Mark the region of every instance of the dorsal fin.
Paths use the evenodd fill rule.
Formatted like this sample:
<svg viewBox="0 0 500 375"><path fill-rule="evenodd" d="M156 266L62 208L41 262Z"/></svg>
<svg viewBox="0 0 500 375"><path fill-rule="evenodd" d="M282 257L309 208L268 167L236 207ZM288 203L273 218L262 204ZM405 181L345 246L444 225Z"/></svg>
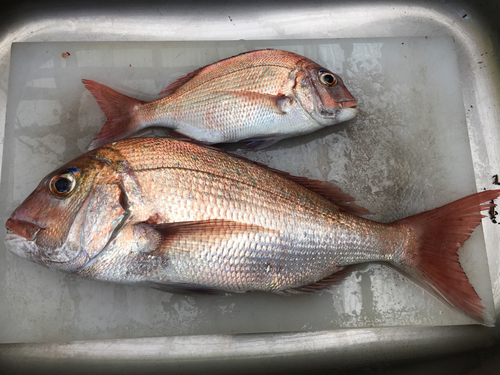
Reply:
<svg viewBox="0 0 500 375"><path fill-rule="evenodd" d="M340 208L347 213L357 215L366 215L371 213L368 210L354 203L356 199L342 191L341 188L335 186L329 182L293 175L287 172L270 167L263 163L253 161L243 156L233 154L221 149L213 148L219 151L223 152L241 160L254 164L286 178L302 186L326 199ZM212 146L207 146L212 148Z"/></svg>
<svg viewBox="0 0 500 375"><path fill-rule="evenodd" d="M194 77L202 70L206 67L205 66L200 68L199 68L181 77L172 83L168 86L161 92L158 94L167 96L171 94L178 88L183 85Z"/></svg>
<svg viewBox="0 0 500 375"><path fill-rule="evenodd" d="M356 199L341 190L342 189L326 181L311 179L305 177L295 176L287 172L270 167L263 163L257 162L240 155L234 154L223 149L188 138L175 132L172 132L172 138L178 141L190 143L217 151L238 159L261 167L288 179L305 188L319 195L335 205L344 212L355 215L367 215L371 213L365 208L354 203Z"/></svg>
<svg viewBox="0 0 500 375"><path fill-rule="evenodd" d="M169 95L173 93L178 88L186 83L194 77L203 70L209 67L214 66L218 66L224 63L229 60L245 55L264 51L268 51L272 52L273 51L284 52L290 54L294 53L287 51L282 51L274 49L258 49L260 50L249 51L243 52L233 56L228 57L212 63L208 64L193 71L181 77L171 84L158 95Z"/></svg>
<svg viewBox="0 0 500 375"><path fill-rule="evenodd" d="M347 213L357 215L367 215L371 213L365 208L354 203L355 198L343 192L340 188L335 186L328 182L324 181L310 179L303 177L291 175L292 174L267 167L272 171L283 176L296 183L319 195L338 206L340 208Z"/></svg>

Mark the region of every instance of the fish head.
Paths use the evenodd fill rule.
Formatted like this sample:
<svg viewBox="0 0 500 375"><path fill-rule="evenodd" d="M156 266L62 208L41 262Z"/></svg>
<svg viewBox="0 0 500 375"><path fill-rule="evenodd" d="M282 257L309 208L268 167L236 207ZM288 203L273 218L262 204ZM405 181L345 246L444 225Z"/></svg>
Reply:
<svg viewBox="0 0 500 375"><path fill-rule="evenodd" d="M358 114L357 101L345 86L341 77L311 61L307 61L295 71L295 85L293 89L294 94L303 109L311 115L320 125L325 126L333 125L353 118Z"/></svg>
<svg viewBox="0 0 500 375"><path fill-rule="evenodd" d="M107 166L103 163L81 157L49 174L41 181L37 187L12 214L6 223L6 245L11 252L47 267L72 272L81 267L102 250L110 239L114 230L118 227L125 210L122 206L120 186L113 183L113 178L105 179Z"/></svg>

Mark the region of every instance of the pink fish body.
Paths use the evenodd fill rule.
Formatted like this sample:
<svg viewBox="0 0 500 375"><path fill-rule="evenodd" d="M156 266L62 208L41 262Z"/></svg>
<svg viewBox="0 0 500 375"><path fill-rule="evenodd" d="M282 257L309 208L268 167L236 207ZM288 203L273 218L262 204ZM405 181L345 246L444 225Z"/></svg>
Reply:
<svg viewBox="0 0 500 375"><path fill-rule="evenodd" d="M268 146L282 139L312 132L354 118L357 113L357 102L344 85L340 77L307 58L291 52L270 49L254 51L238 55L198 69L175 82L162 92L166 97L150 102L144 102L130 98L97 82L86 80L82 81L95 97L108 119L98 136L91 144L90 149L125 137L147 126L164 126L195 140L209 144L227 142L250 141L246 148L260 148Z"/></svg>
<svg viewBox="0 0 500 375"><path fill-rule="evenodd" d="M298 293L322 289L339 280L353 265L369 262L386 262L418 281L425 283L440 297L479 322L489 325L493 323L459 263L457 251L484 217L480 212L494 206L490 201L500 196L500 191L486 191L466 197L440 208L387 224L376 222L357 216L361 209L347 202L349 197L324 186L320 182L291 176L216 150L166 138L134 138L111 143L89 152L48 175L7 221L7 246L10 251L40 264L91 279L185 290L219 290L232 292L261 291Z"/></svg>

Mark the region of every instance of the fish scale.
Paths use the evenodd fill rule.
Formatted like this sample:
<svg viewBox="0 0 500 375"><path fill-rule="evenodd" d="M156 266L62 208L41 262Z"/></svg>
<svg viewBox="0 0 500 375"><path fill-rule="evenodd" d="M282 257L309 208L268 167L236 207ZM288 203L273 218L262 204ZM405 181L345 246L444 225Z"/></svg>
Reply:
<svg viewBox="0 0 500 375"><path fill-rule="evenodd" d="M161 93L168 96L149 102L143 102L126 96L99 83L88 80L83 81L105 113L108 120L89 148L93 148L125 137L145 127L152 126L164 126L193 139L210 144L251 140L249 147L265 147L282 139L312 132L327 126L351 119L357 115L357 103L338 76L305 57L287 51L275 50L260 50L238 55L198 69L179 79ZM322 79L326 74L328 81Z"/></svg>
<svg viewBox="0 0 500 375"><path fill-rule="evenodd" d="M386 262L428 287L437 296L479 322L490 326L492 321L460 265L457 251L481 220L481 212L494 206L490 201L500 196L500 191L483 191L436 209L387 224L375 222L355 215L356 209L345 202L349 197L325 187L319 182L289 175L212 148L165 138L133 138L112 143L87 153L48 175L7 221L7 246L13 252L40 264L91 279L157 287L165 290L245 292L249 291L308 292L323 289L342 278L353 265L370 262ZM59 191L56 184L59 180L62 186L71 186L71 191Z"/></svg>
<svg viewBox="0 0 500 375"><path fill-rule="evenodd" d="M121 155L128 163L142 190L141 202L131 202L134 207L141 205L141 210L134 210L131 220L142 222L149 220L152 211L165 220L175 222L212 220L226 220L258 227L261 232L258 241L245 237L237 242L237 248L243 252L249 249L260 261L260 268L266 269L268 263L286 255L286 263L293 259L301 259L291 271L282 275L282 282L294 280L290 287L298 286L304 277L293 279L292 274L302 274L297 270L301 268L314 280L327 276L340 262L330 249L334 238L341 238L343 230L333 231L337 216L342 215L329 202L283 178L279 178L283 184L276 183L277 177L258 167L209 149L193 147L186 143L173 143L181 149L172 150L172 159L166 157L159 165L157 157L164 147L164 142L142 140L137 142L145 151L139 161L134 158L138 151L132 147L133 155L124 150ZM172 267L164 279L185 282L189 280L216 288L222 287L220 279L212 285L209 280L202 280L200 267L206 266L195 262L187 254L201 251L205 243L190 242L196 248L180 252L179 272ZM217 245L211 248L224 254L227 237L213 237ZM378 250L369 257L366 251L362 254L364 260L379 260L383 257ZM263 248L287 249L286 253L265 251L255 252L259 245ZM169 243L169 249L186 248L186 241L179 244ZM339 250L353 240L345 235L346 241L335 244ZM218 265L231 264L234 257L224 257ZM283 287L274 277L268 276L276 288ZM191 201L183 199L186 194L195 198ZM313 258L321 259L322 265L314 263ZM233 283L222 289L234 288ZM188 264L183 264L182 259L189 259ZM145 202L152 202L149 207ZM290 220L282 221L287 216ZM188 274L185 269L192 269ZM353 261L360 260L354 256Z"/></svg>

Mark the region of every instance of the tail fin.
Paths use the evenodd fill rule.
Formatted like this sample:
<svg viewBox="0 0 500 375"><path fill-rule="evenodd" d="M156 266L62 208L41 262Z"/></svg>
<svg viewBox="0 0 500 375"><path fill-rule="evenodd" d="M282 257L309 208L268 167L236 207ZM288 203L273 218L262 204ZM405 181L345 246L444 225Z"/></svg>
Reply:
<svg viewBox="0 0 500 375"><path fill-rule="evenodd" d="M141 125L133 121L133 113L136 109L138 105L143 104L144 102L131 98L112 89L104 85L94 81L83 79L82 81L86 87L92 94L107 117L107 121L104 125L99 134L92 142L88 148L90 150L94 149L106 143L122 139L138 130Z"/></svg>
<svg viewBox="0 0 500 375"><path fill-rule="evenodd" d="M484 216L480 213L495 205L489 202L500 196L500 190L492 190L478 193L456 201L442 207L394 222L390 224L401 229L409 227L417 237L418 251L405 253L400 259L395 259L393 263L418 280L424 280L436 292L454 307L459 309L475 320L485 325L494 326L494 320L485 310L483 303L472 286L459 262L457 251L470 236L473 230L481 221Z"/></svg>

